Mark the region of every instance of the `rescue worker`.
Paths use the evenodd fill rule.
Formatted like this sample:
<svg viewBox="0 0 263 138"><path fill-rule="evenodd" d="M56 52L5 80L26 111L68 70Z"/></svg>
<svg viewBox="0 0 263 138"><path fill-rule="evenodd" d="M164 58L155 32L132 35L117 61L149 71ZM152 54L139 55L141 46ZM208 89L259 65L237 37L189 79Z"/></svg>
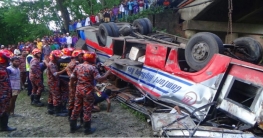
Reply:
<svg viewBox="0 0 263 138"><path fill-rule="evenodd" d="M13 54L11 51L5 50L0 50L0 99L0 131L12 131L16 130L16 128L12 128L8 126L8 113L7 113L9 106L10 101L12 94L11 90L12 91L8 74L6 67L8 66L9 60L12 56L13 58Z"/></svg>
<svg viewBox="0 0 263 138"><path fill-rule="evenodd" d="M30 96L31 95L31 104L32 103L34 98L33 95L32 96L31 94L32 90L32 85L30 80L29 77L30 64L29 64L33 58L32 51L33 50L29 50L29 53L26 58L26 66L27 80L27 88L28 92L27 95Z"/></svg>
<svg viewBox="0 0 263 138"><path fill-rule="evenodd" d="M40 100L41 94L44 88L42 78L41 80L42 75L40 61L41 55L41 51L39 49L35 48L32 52L33 56L33 58L30 62L29 78L31 82L32 86L32 90L31 99L33 99L32 105L39 107L44 106L44 104L40 102Z"/></svg>
<svg viewBox="0 0 263 138"><path fill-rule="evenodd" d="M61 97L61 92L59 86L60 81L59 80L59 75L63 73L66 70L63 70L59 72L58 69L57 62L62 55L62 54L61 50L55 50L50 53L50 57L49 58L50 60L47 66L48 84L50 90L48 100L48 112L52 111L54 107L54 112L56 116L67 116L67 114L62 112Z"/></svg>
<svg viewBox="0 0 263 138"><path fill-rule="evenodd" d="M67 108L66 108L69 95L69 77L66 71L59 76L60 82L60 88L62 95L61 99L62 101L62 107L63 111L67 111ZM73 48L66 48L62 49L63 56L58 60L58 64L59 70L60 71L64 70L70 62L71 61L71 57L72 53L74 50Z"/></svg>
<svg viewBox="0 0 263 138"><path fill-rule="evenodd" d="M75 97L75 102L73 111L71 116L70 125L70 132L73 133L80 127L78 126L77 125L77 119L80 114L81 110L82 109L83 109L84 115L83 119L84 121L84 134L91 134L96 130L95 128L91 128L91 114L93 106L94 100L93 92L94 86L94 80L100 82L107 79L107 77L112 73L108 70L103 77L100 76L96 67L92 65L96 62L96 54L91 52L89 53L84 53L83 57L84 63L82 64L77 65L73 71L72 75L71 73L70 87L71 91L74 87L73 86L73 82L77 80L76 92Z"/></svg>
<svg viewBox="0 0 263 138"><path fill-rule="evenodd" d="M82 50L74 50L72 54L70 63L67 65L66 70L68 76L72 76L71 75L74 69L77 64L82 63L83 59L83 55L84 51ZM72 111L74 107L75 94L76 88L76 82L77 81L73 82L73 88L69 93L68 111L69 121L72 113ZM83 123L83 120L81 116L81 123Z"/></svg>

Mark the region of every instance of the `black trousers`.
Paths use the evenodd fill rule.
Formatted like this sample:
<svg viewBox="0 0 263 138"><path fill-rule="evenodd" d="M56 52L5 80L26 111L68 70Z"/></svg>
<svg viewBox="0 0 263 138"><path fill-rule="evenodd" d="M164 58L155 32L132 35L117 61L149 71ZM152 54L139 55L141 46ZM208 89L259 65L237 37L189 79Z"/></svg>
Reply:
<svg viewBox="0 0 263 138"><path fill-rule="evenodd" d="M31 82L29 78L29 71L26 72L27 76L27 81L28 87L27 85L28 90L28 94L27 92L28 96L30 96L32 91L32 86Z"/></svg>

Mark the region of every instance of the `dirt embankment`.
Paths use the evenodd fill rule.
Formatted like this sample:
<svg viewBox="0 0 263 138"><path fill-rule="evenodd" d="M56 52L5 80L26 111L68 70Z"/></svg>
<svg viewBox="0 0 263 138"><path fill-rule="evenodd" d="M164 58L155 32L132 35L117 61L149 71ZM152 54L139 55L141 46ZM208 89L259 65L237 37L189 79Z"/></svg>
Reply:
<svg viewBox="0 0 263 138"><path fill-rule="evenodd" d="M83 127L77 132L73 134L69 133L69 123L66 117L57 117L47 114L47 107L34 107L30 105L30 100L25 91L22 91L19 96L16 105L15 114L18 115L14 117L10 117L9 122L9 126L18 128L17 130L12 132L0 132L0 137L83 137L88 135L83 135ZM107 137L151 137L152 135L151 126L144 121L140 119L133 114L128 110L122 107L118 101L112 100L112 112L108 113L106 111L106 102L101 104L102 110L101 112L92 114L92 126L97 128L97 130L94 134L87 136ZM46 103L47 99L47 92L44 92L42 101Z"/></svg>

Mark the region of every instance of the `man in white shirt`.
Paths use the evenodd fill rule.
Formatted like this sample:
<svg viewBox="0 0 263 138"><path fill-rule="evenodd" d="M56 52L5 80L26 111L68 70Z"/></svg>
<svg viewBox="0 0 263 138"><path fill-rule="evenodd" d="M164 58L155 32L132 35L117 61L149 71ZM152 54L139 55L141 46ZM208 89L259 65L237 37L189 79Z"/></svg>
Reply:
<svg viewBox="0 0 263 138"><path fill-rule="evenodd" d="M14 52L15 55L18 56L22 53L20 51L19 49L15 49Z"/></svg>
<svg viewBox="0 0 263 138"><path fill-rule="evenodd" d="M96 23L99 23L100 21L98 14L97 16L96 14L95 19Z"/></svg>
<svg viewBox="0 0 263 138"><path fill-rule="evenodd" d="M87 13L87 17L85 22L85 26L90 26L90 18L88 14Z"/></svg>
<svg viewBox="0 0 263 138"><path fill-rule="evenodd" d="M125 11L124 7L123 2L122 2L119 7L119 11L121 12L121 16L123 16L120 18L124 18L125 12Z"/></svg>
<svg viewBox="0 0 263 138"><path fill-rule="evenodd" d="M70 33L66 33L66 41L68 48L70 48L72 43L72 37L68 34Z"/></svg>
<svg viewBox="0 0 263 138"><path fill-rule="evenodd" d="M76 28L78 28L82 27L82 25L80 19L78 19L78 24L77 22Z"/></svg>
<svg viewBox="0 0 263 138"><path fill-rule="evenodd" d="M20 92L21 88L20 81L20 69L19 71L20 59L18 57L15 57L11 58L11 65L7 67L8 72L11 86L12 90L12 97L10 102L9 111L9 115L14 115L15 104L17 97Z"/></svg>
<svg viewBox="0 0 263 138"><path fill-rule="evenodd" d="M82 23L80 19L78 19L78 22L76 26L77 32L77 33L80 37L80 30L77 29L81 27L82 27Z"/></svg>

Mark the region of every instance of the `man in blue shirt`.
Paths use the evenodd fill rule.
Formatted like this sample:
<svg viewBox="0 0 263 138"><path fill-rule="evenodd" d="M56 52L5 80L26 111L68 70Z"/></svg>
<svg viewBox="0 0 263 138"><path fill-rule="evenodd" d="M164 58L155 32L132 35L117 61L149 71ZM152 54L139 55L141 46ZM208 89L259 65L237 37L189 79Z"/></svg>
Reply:
<svg viewBox="0 0 263 138"><path fill-rule="evenodd" d="M24 46L24 42L21 42L20 47L19 45L19 49L21 52Z"/></svg>
<svg viewBox="0 0 263 138"><path fill-rule="evenodd" d="M73 32L74 30L72 20L69 24L69 32Z"/></svg>
<svg viewBox="0 0 263 138"><path fill-rule="evenodd" d="M62 41L64 45L62 48L63 50L64 46L66 46L67 42L66 35L64 33L62 40Z"/></svg>
<svg viewBox="0 0 263 138"><path fill-rule="evenodd" d="M76 26L78 22L76 19L73 25L74 32L76 30Z"/></svg>
<svg viewBox="0 0 263 138"><path fill-rule="evenodd" d="M63 35L59 36L59 42L62 46L63 39Z"/></svg>
<svg viewBox="0 0 263 138"><path fill-rule="evenodd" d="M85 23L86 19L84 17L81 22L83 28L85 25Z"/></svg>
<svg viewBox="0 0 263 138"><path fill-rule="evenodd" d="M61 49L63 49L66 43L66 39L65 34L63 36L62 34L59 40L61 45Z"/></svg>
<svg viewBox="0 0 263 138"><path fill-rule="evenodd" d="M111 90L109 89L104 90L106 91L100 92L97 88L96 86L95 89L97 92L94 93L94 96L95 100L93 108L93 112L99 112L100 110L100 108L98 104L106 100L107 102L107 112L110 112L111 103L110 101L110 97L108 96L111 96Z"/></svg>

